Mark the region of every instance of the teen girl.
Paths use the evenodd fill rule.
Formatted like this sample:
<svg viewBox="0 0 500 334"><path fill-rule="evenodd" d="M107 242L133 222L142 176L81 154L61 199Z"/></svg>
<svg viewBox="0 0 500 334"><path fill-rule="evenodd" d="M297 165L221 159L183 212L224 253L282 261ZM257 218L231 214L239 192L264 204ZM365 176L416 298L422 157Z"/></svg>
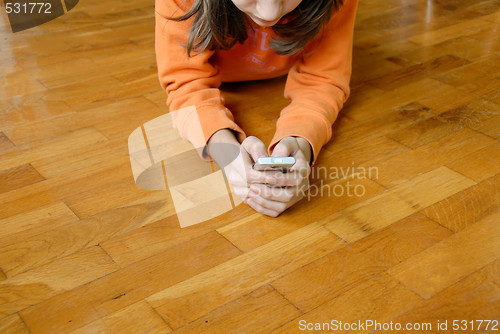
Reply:
<svg viewBox="0 0 500 334"><path fill-rule="evenodd" d="M199 151L201 157L207 160L212 158L223 168L234 190L244 201L258 212L275 217L302 198L308 183L310 167L316 160L322 146L328 142L332 134L332 125L349 94L353 33L357 0L156 0L156 54L160 83L168 94L167 101L174 124L182 137L190 141ZM256 80L277 77L288 74L284 93L290 104L281 111L274 136L268 148L256 137L247 137L224 104L224 100L219 89L221 82ZM254 171L252 166L257 157L269 155L276 156L294 156L297 162L289 173ZM225 148L232 146L220 144L230 144L237 148L237 154ZM276 193L276 187L282 190Z"/></svg>

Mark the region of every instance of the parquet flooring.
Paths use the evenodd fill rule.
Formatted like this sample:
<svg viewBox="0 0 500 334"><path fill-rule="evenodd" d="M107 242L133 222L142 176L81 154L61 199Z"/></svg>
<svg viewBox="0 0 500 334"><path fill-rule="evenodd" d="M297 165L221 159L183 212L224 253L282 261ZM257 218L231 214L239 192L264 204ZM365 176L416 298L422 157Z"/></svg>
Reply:
<svg viewBox="0 0 500 334"><path fill-rule="evenodd" d="M12 34L5 11L0 26L0 219L0 333L277 333L329 331L326 324L412 324L412 333L496 333L500 328L500 47L500 3L495 0L360 0L355 29L351 96L334 125L334 136L321 152L312 181L319 193L303 200L277 218L264 217L243 204L211 220L181 229L168 191L144 191L135 185L130 167L127 138L140 125L167 112L166 97L158 82L154 50L154 1L109 1L85 0L63 16L34 28ZM273 135L275 120L287 102L283 97L284 77L265 81L222 84L226 102L245 131L268 143ZM373 333L378 328L366 326L330 330L339 333ZM383 327L377 332L402 333L396 328Z"/></svg>

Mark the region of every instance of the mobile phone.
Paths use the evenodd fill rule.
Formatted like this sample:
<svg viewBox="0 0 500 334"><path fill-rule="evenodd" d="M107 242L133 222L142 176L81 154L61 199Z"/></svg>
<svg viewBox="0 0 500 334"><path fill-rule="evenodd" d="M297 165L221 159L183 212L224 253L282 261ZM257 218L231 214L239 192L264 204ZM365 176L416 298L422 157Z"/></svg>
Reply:
<svg viewBox="0 0 500 334"><path fill-rule="evenodd" d="M280 171L285 173L289 171L291 167L295 164L296 161L294 157L260 157L254 165L253 168L259 171Z"/></svg>

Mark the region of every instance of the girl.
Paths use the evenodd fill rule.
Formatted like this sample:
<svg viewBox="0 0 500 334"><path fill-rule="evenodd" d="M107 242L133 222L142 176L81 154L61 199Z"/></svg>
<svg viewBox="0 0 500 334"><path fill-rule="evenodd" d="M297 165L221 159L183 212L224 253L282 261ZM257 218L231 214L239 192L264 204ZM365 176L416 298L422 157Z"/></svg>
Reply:
<svg viewBox="0 0 500 334"><path fill-rule="evenodd" d="M275 217L302 198L307 187L311 166L316 160L321 148L331 137L331 127L348 96L351 67L353 31L357 0L155 0L156 26L155 44L160 83L168 94L167 101L174 124L182 137L188 140L197 148L202 159L208 160L212 158L223 168L236 193L256 211ZM224 104L224 100L219 89L221 82L267 79L287 74L284 96L292 102L281 111L274 136L268 148L256 137L247 137ZM252 166L257 157L269 155L276 156L293 156L297 160L290 173L254 171Z"/></svg>

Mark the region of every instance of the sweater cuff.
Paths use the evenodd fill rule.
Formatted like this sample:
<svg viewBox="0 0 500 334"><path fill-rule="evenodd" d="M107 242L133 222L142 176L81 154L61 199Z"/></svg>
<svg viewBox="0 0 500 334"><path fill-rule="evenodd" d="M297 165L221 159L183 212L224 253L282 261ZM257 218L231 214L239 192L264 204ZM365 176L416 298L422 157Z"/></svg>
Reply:
<svg viewBox="0 0 500 334"><path fill-rule="evenodd" d="M308 118L307 124L305 124L303 115L297 115L295 116L285 116L278 119L276 132L268 148L269 156L271 154L276 144L284 138L290 136L301 137L308 141L312 149L312 161L311 165L314 165L322 147L331 137L331 127L323 120L317 117ZM327 127L326 131L323 129Z"/></svg>
<svg viewBox="0 0 500 334"><path fill-rule="evenodd" d="M212 161L211 157L207 154L207 144L213 134L219 130L227 128L235 132L237 139L240 143L247 137L244 131L237 125L228 109L222 106L196 106L192 105L172 112L172 117L173 125L178 129L180 136L191 142L202 160L208 161Z"/></svg>

